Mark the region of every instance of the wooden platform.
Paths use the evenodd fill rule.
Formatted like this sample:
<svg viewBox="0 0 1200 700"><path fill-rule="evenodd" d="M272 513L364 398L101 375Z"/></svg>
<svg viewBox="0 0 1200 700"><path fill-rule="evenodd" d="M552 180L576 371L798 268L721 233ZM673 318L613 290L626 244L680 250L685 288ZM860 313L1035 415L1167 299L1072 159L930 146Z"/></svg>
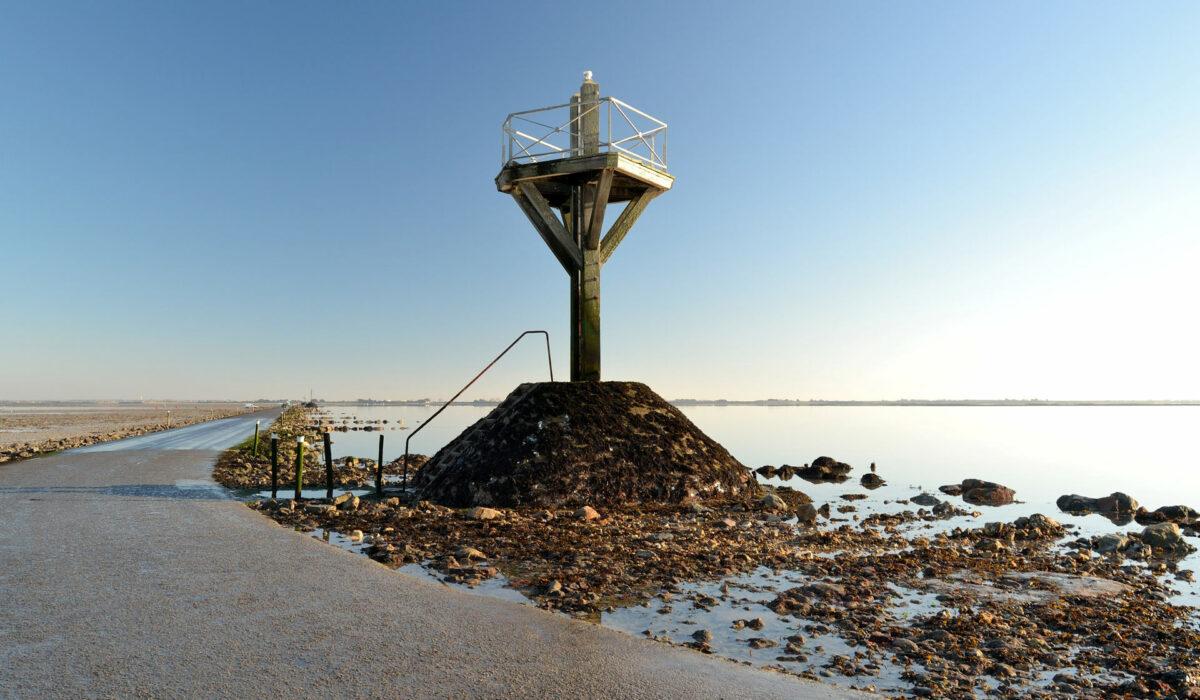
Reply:
<svg viewBox="0 0 1200 700"><path fill-rule="evenodd" d="M518 183L536 180L538 188L551 207L560 208L567 206L572 186L583 185L595 180L599 171L613 170L613 177L608 197L609 202L630 201L649 188L661 191L670 190L675 179L672 175L647 165L640 160L615 152L608 152L533 163L514 164L504 167L494 180L499 191L509 193Z"/></svg>

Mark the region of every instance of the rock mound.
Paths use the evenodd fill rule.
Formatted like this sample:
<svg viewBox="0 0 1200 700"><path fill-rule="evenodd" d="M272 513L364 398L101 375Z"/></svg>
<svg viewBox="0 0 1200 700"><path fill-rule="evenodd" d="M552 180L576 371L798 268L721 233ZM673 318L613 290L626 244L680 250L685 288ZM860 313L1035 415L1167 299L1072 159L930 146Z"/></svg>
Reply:
<svg viewBox="0 0 1200 700"><path fill-rule="evenodd" d="M413 479L420 498L450 506L573 506L638 502L675 503L691 499L752 496L759 492L752 473L681 413L644 384L631 382L557 382L522 384L507 399L435 455Z"/></svg>

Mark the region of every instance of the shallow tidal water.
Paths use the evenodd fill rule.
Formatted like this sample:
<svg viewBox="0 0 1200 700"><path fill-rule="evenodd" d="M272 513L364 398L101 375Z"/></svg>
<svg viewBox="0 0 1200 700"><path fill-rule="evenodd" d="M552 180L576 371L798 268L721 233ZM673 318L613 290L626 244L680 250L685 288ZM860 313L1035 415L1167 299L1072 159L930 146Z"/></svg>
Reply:
<svg viewBox="0 0 1200 700"><path fill-rule="evenodd" d="M995 481L1015 489L1019 503L999 509L1008 520L1033 512L1056 513L1055 499L1070 492L1095 497L1123 490L1149 509L1182 503L1200 509L1200 452L1193 437L1200 428L1200 406L865 407L823 406L818 407L690 406L680 410L750 469L769 464L801 466L824 454L856 467L845 484L812 484L796 478L786 484L814 496L833 497L853 487L872 462L888 484L870 494L873 501L910 497L921 490L935 492L938 486L971 478ZM403 454L406 437L413 453L431 455L493 408L467 405L450 407L426 428L412 435L436 411L436 407L328 407L322 410L333 420L390 421L372 425L383 432L333 432L333 456L377 457L379 436L384 436L384 459L390 462Z"/></svg>
<svg viewBox="0 0 1200 700"><path fill-rule="evenodd" d="M1077 516L1059 511L1054 500L1069 492L1097 498L1121 490L1149 509L1182 503L1200 509L1200 462L1189 438L1200 421L1200 407L1180 406L1144 407L752 407L685 407L683 413L749 467L803 465L824 454L854 466L849 481L816 484L800 479L762 481L798 489L833 508L833 524L852 523L871 514L918 510L907 500L924 491L977 515L903 525L902 533L929 535L957 527L970 528L1042 512L1070 528L1063 542L1097 534L1142 530L1138 524L1117 525L1097 515ZM780 643L798 630L795 622L777 617L765 604L779 591L796 585L793 572L760 569L744 576L687 585L685 590L722 599L710 609L698 609L675 596L654 598L647 605L617 609L602 616L601 624L633 634L681 643L701 627L713 633L711 646L717 655L755 665L775 665L776 648L755 650L746 645L749 637L773 638ZM392 460L404 453L404 438L433 414L435 407L327 407L324 414L336 421L369 421L381 431L333 433L333 456L376 457L380 434L384 435L384 459ZM788 671L813 673L832 683L902 694L907 687L896 668L883 663L870 678L852 678L822 672L823 665L836 655L853 657L854 653L835 633L809 636L807 662L783 665ZM453 405L412 440L411 452L431 455L492 408ZM1000 507L972 506L938 492L939 485L961 482L965 477L995 481L1015 489L1017 503ZM898 589L892 615L927 615L939 609L934 595ZM1200 606L1200 585L1162 576L1174 591L1173 604ZM523 599L498 576L472 592L514 600ZM863 489L858 480L873 461L887 484L875 490ZM760 630L733 630L734 620L760 617L766 625ZM362 545L335 534L328 541L361 552ZM401 572L436 579L436 573L411 564ZM1179 568L1195 569L1199 553L1181 560ZM866 494L864 500L844 501L844 494ZM717 596L722 584L731 595Z"/></svg>

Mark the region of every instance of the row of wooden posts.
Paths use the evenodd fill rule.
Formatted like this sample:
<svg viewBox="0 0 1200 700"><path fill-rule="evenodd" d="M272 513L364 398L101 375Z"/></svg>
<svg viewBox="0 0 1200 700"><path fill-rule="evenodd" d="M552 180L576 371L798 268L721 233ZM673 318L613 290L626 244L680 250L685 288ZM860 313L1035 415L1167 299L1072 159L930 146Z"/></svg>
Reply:
<svg viewBox="0 0 1200 700"><path fill-rule="evenodd" d="M331 449L332 443L330 432L322 433L326 471L327 500L333 501L334 473ZM301 500L304 470L303 463L304 459L305 437L301 434L297 439L297 453L295 465L295 483L294 500ZM271 495L272 499L277 498L279 477L279 454L278 445L279 439L277 433L273 432L270 434L271 444L272 480ZM377 494L382 494L384 435L380 434L379 439L375 489ZM256 421L253 448L253 452L257 457L259 450L260 421Z"/></svg>

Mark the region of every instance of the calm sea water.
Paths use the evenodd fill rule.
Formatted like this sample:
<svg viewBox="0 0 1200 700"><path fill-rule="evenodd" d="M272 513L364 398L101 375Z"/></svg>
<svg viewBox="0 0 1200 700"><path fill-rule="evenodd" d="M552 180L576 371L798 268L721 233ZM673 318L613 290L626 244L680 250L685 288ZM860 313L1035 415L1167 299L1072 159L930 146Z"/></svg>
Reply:
<svg viewBox="0 0 1200 700"><path fill-rule="evenodd" d="M1200 457L1195 438L1200 432L1200 406L1079 407L765 407L685 407L683 412L747 466L805 464L824 454L855 466L851 480L843 484L813 484L794 478L788 484L818 498L858 490L857 479L873 461L888 485L870 495L874 501L904 498L970 477L996 481L1015 489L1022 503L1005 510L1007 520L1028 512L1058 513L1052 503L1066 492L1098 497L1123 490L1148 508L1183 503L1200 509ZM403 455L405 438L432 416L436 407L329 407L324 410L336 419L389 420L384 432L334 433L334 456L376 457L380 433L385 437L385 460ZM492 408L453 405L411 439L411 452L431 455Z"/></svg>

